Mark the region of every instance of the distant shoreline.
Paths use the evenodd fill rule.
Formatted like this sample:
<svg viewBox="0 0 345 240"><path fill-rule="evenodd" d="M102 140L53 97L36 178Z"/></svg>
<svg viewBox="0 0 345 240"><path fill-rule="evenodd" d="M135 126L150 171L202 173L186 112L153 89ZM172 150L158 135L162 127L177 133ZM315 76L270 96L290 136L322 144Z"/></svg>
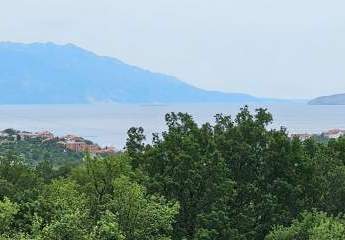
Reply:
<svg viewBox="0 0 345 240"><path fill-rule="evenodd" d="M309 105L345 105L345 94L334 94L336 95L323 96L316 98L308 102Z"/></svg>
<svg viewBox="0 0 345 240"><path fill-rule="evenodd" d="M76 152L87 152L95 154L100 154L107 153L112 154L117 152L116 147L109 146L101 147L97 144L89 140L79 136L69 134L64 136L55 136L52 132L48 131L32 132L19 130L10 128L0 131L0 138L3 138L8 141L20 141L32 139L40 139L41 143L54 142L68 150Z"/></svg>

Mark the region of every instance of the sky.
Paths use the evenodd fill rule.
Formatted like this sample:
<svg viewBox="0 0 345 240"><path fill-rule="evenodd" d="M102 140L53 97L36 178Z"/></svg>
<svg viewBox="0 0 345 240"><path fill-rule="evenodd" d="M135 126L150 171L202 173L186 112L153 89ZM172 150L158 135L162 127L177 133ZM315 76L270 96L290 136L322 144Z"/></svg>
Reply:
<svg viewBox="0 0 345 240"><path fill-rule="evenodd" d="M292 98L310 98L318 96L345 92L345 0L182 0L13 0L1 0L0 13L0 41L26 42L53 42L61 44L72 43L101 55L116 57L127 63L147 69L172 75L197 87L228 92L241 92L263 97Z"/></svg>

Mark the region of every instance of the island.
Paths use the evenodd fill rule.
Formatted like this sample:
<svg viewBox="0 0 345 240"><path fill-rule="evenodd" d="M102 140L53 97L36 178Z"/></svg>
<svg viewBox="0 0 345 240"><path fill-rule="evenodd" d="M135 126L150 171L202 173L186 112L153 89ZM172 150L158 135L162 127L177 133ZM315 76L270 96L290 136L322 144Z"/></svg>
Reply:
<svg viewBox="0 0 345 240"><path fill-rule="evenodd" d="M337 94L328 96L324 96L316 98L310 101L309 102L310 105L345 105L345 93L343 94Z"/></svg>

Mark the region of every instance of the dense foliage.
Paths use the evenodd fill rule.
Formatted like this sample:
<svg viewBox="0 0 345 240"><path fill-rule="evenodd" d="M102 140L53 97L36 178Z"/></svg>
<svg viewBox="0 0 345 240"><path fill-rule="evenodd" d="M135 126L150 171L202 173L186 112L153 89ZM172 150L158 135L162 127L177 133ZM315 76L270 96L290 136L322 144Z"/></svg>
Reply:
<svg viewBox="0 0 345 240"><path fill-rule="evenodd" d="M200 126L187 114L166 114L167 130L160 135L156 134L151 144L146 144L143 128L129 129L126 150L122 155L103 157L86 156L79 165L66 164L60 168L53 168L49 161L44 161L33 167L28 165L19 157L11 152L2 155L0 162L0 239L53 239L176 240L246 240L345 239L345 205L345 137L320 144L311 138L303 142L298 139L290 139L285 129L267 130L273 118L265 109L258 109L253 115L246 106L233 120L230 116L216 115L214 124L206 123Z"/></svg>

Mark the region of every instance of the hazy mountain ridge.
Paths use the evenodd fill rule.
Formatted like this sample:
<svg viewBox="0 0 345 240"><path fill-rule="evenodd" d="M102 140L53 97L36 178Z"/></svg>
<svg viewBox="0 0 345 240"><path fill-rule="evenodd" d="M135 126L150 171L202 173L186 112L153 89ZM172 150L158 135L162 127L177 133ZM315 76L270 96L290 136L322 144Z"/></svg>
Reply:
<svg viewBox="0 0 345 240"><path fill-rule="evenodd" d="M248 102L269 101L269 99L261 99L246 94L234 93L226 93L214 91L206 91L183 82L174 77L148 71L134 66L128 65L115 58L100 56L71 44L61 45L50 43L39 43L27 44L4 42L0 44L0 84L3 90L0 96L0 104L30 104L111 102L126 103L155 103L210 102Z"/></svg>
<svg viewBox="0 0 345 240"><path fill-rule="evenodd" d="M309 102L310 105L345 105L345 94L334 94L336 95L325 96L319 97L314 99Z"/></svg>

